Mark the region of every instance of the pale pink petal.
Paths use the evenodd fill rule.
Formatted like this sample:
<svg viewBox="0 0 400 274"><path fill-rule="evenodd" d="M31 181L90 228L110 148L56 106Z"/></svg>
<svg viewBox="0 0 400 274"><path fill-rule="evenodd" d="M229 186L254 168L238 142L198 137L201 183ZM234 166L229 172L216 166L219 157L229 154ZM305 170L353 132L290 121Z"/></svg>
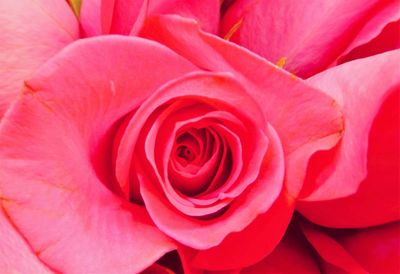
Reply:
<svg viewBox="0 0 400 274"><path fill-rule="evenodd" d="M68 5L66 1L42 0L1 0L0 5L0 73L1 77L0 86L0 119L10 104L19 94L23 86L23 80L27 78L41 65L61 49L78 38L79 32L77 21L71 9Z"/></svg>
<svg viewBox="0 0 400 274"><path fill-rule="evenodd" d="M312 1L307 0L295 1L275 1L263 0L259 1L239 0L230 7L223 18L221 35L263 56L272 62L278 63L289 71L301 77L308 77L327 68L348 50L377 36L385 25L398 19L400 15L400 9L397 1L366 0Z"/></svg>
<svg viewBox="0 0 400 274"><path fill-rule="evenodd" d="M8 202L0 197L0 268L2 273L32 273L49 274L53 272L42 262L37 257L29 245L22 236L11 223L10 220L4 212L1 206L1 203L5 203Z"/></svg>
<svg viewBox="0 0 400 274"><path fill-rule="evenodd" d="M302 186L303 178L309 157L315 152L321 149L329 149L340 139L342 128L342 118L339 109L332 98L311 87L304 81L278 68L267 61L238 46L201 31L193 21L175 16L161 16L157 18L148 19L141 35L158 41L166 45L201 68L212 71L220 71L231 72L246 87L248 91L260 104L266 118L277 131L287 157L286 164L287 187L290 194L296 198Z"/></svg>
<svg viewBox="0 0 400 274"><path fill-rule="evenodd" d="M102 23L102 19L101 10L102 0L83 0L81 3L81 7L80 11L79 18L80 25L82 29L82 35L86 37L94 36L103 34Z"/></svg>
<svg viewBox="0 0 400 274"><path fill-rule="evenodd" d="M312 178L307 186L309 192L303 195L305 200L312 201L330 200L350 195L356 193L361 183L370 171L372 175L373 184L379 184L384 187L391 188L398 184L399 175L398 170L399 157L398 150L399 123L394 123L398 118L399 102L395 96L391 97L393 101L393 117L383 120L384 125L379 128L383 130L389 130L392 122L394 127L388 137L391 142L384 142L379 144L378 148L390 148L394 149L391 154L389 149L385 152L378 155L371 155L373 165L368 167L368 149L371 127L385 99L400 88L400 49L371 57L350 62L326 71L310 78L309 82L333 97L339 105L343 106L345 121L344 134L340 144L333 152L320 156L320 160L315 162L315 166L311 166ZM394 175L386 177L386 173L379 173L373 174L374 168L379 168L386 162L387 164L386 170ZM375 200L373 196L377 193L370 193L371 199L363 200L364 206L369 204L373 205ZM321 212L321 208L317 206L315 210ZM372 146L375 140L370 140ZM386 193L390 196L396 194ZM360 213L364 213L363 209Z"/></svg>
<svg viewBox="0 0 400 274"><path fill-rule="evenodd" d="M172 51L153 42L142 39L122 36L108 36L81 40L68 47L40 69L34 77L28 81L20 99L6 115L0 129L0 189L3 199L8 200L3 205L11 220L28 241L39 258L58 271L66 273L134 273L143 270L164 254L176 246L154 226L143 207L131 203L111 192L106 186L110 184L112 136L116 133L115 123L135 108L161 84L193 69L191 65Z"/></svg>

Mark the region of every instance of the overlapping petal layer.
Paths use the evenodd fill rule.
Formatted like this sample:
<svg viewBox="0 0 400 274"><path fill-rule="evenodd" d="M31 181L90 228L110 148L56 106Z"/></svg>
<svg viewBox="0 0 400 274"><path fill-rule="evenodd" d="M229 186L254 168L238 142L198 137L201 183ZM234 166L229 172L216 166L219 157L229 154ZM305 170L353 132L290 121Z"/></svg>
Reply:
<svg viewBox="0 0 400 274"><path fill-rule="evenodd" d="M231 72L247 89L250 95L262 104L262 110L267 120L277 132L282 143L286 158L285 162L287 187L290 195L296 197L301 189L308 158L318 150L331 148L340 139L343 127L341 114L332 98L309 86L306 82L278 68L267 61L233 44L201 31L193 21L175 16L161 16L154 18L149 18L146 22L141 34L143 36L161 42L189 60L194 64L203 69L214 71Z"/></svg>
<svg viewBox="0 0 400 274"><path fill-rule="evenodd" d="M111 171L110 157L112 144L109 137L115 134L113 125L126 114L133 110L162 83L194 69L189 63L168 49L153 42L131 37L110 36L83 40L68 47L45 65L26 85L22 97L5 117L0 129L0 189L4 209L17 228L26 238L39 258L58 271L72 273L93 272L110 272L127 273L138 272L151 264L166 252L174 248L174 244L153 225L144 208L130 203L112 193L107 187Z"/></svg>
<svg viewBox="0 0 400 274"><path fill-rule="evenodd" d="M314 222L331 227L362 227L381 224L399 219L399 144L399 105L400 69L398 65L400 61L400 51L397 50L371 57L354 61L334 68L311 78L310 82L329 93L339 101L344 107L344 115L346 119L344 135L340 145L333 151L316 155L315 161L311 161L308 180L306 188L308 193L304 195L306 201L298 203L299 211Z"/></svg>
<svg viewBox="0 0 400 274"><path fill-rule="evenodd" d="M259 1L241 0L235 2L224 15L222 23L222 35L231 40L263 56L272 62L275 62L289 71L301 77L308 77L325 69L331 65L336 64L336 60L356 47L371 40L379 34L386 25L400 19L400 13L397 1L388 0L382 1L367 1L369 0L323 2L319 1L273 1L263 0ZM387 38L393 41L399 37L393 36Z"/></svg>

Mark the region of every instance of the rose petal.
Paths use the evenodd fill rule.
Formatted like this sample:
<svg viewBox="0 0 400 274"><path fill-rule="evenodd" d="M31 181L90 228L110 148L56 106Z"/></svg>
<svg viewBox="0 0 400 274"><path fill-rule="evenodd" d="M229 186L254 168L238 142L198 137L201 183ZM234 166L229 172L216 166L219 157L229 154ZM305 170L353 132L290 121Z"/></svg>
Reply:
<svg viewBox="0 0 400 274"><path fill-rule="evenodd" d="M400 223L395 223L382 226L354 231L347 234L339 234L336 238L339 243L360 262L367 271L371 273L400 273Z"/></svg>
<svg viewBox="0 0 400 274"><path fill-rule="evenodd" d="M386 25L383 29L381 33L373 39L368 42L357 47L353 49L347 54L340 58L338 61L339 64L353 60L363 58L381 53L392 50L399 49L400 47L400 35L399 37L400 29L400 21L396 21Z"/></svg>
<svg viewBox="0 0 400 274"><path fill-rule="evenodd" d="M255 273L253 274L264 273L304 273L302 274L320 273L318 263L313 252L312 248L304 238L302 234L296 231L296 227L291 227L287 232L282 240L272 253L258 263L242 270L241 273L248 274Z"/></svg>
<svg viewBox="0 0 400 274"><path fill-rule="evenodd" d="M29 246L11 223L3 211L1 203L8 203L0 197L0 266L1 272L6 273L48 273L48 274L52 273L48 267L38 259Z"/></svg>
<svg viewBox="0 0 400 274"><path fill-rule="evenodd" d="M331 148L340 139L342 128L342 118L338 107L334 105L333 99L325 95L321 92L309 86L302 80L279 69L263 59L242 48L201 31L193 21L174 16L161 16L156 18L148 19L141 35L163 43L201 68L212 71L221 71L234 73L236 79L246 87L251 96L259 101L265 117L277 131L281 140L286 156L286 174L288 191L293 197L297 196L301 188L309 157L318 150Z"/></svg>
<svg viewBox="0 0 400 274"><path fill-rule="evenodd" d="M309 242L315 249L318 254L322 260L348 273L368 273L356 260L351 254L346 251L341 245L327 234L323 232L319 229L311 224L306 222L301 222L301 228L306 238Z"/></svg>
<svg viewBox="0 0 400 274"><path fill-rule="evenodd" d="M259 1L241 0L234 3L223 17L222 26L222 35L243 46L255 52L301 77L308 77L328 67L347 50L352 48L375 37L385 25L398 19L400 15L397 1L364 0L327 2L302 0L303 1L273 1L263 0Z"/></svg>
<svg viewBox="0 0 400 274"><path fill-rule="evenodd" d="M78 38L79 32L78 25L74 15L71 9L65 1L41 0L22 0L18 1L10 0L2 0L0 3L0 73L2 77L0 84L0 119L10 104L17 96L20 92L23 86L23 80L27 78L43 63L65 46Z"/></svg>
<svg viewBox="0 0 400 274"><path fill-rule="evenodd" d="M149 11L149 15L153 16L163 14L174 14L189 18L195 19L204 30L211 33L217 33L219 26L219 19L220 0L204 0L200 1L196 0L157 0L155 1L150 1Z"/></svg>
<svg viewBox="0 0 400 274"><path fill-rule="evenodd" d="M358 60L341 65L310 78L309 82L331 95L343 108L345 120L345 128L343 138L339 146L330 157L327 164L321 166L317 163L315 167L311 166L311 172L317 172L313 175L314 181L309 182L309 194L304 196L306 201L314 201L329 200L354 194L358 189L363 179L367 176L368 138L372 124L382 104L388 96L400 88L400 70L398 65L400 61L400 49L372 57ZM388 142L379 143L377 149L384 151L371 154L372 164L368 168L371 173L368 179L376 181L371 186L379 182L381 188L397 188L399 175L398 170L399 157L398 150L399 144L398 133L399 123L394 121L395 117L388 117L382 121L379 130L392 130L387 133ZM370 193L368 199L362 200L363 206L360 213L366 212L365 205L373 207L375 198L371 197L377 193ZM393 96L392 111L390 115L398 114L399 101ZM389 172L389 175L374 173L375 168L381 171ZM315 212L322 212L321 206L315 206ZM377 133L369 136L381 138ZM394 129L389 128L389 124L393 124ZM313 213L302 212L308 216ZM323 158L319 162L324 162L328 161ZM383 162L382 157L389 159ZM371 147L375 141L371 139ZM388 193L389 197L396 194ZM392 154L389 149L395 149ZM347 211L349 207L342 207ZM336 212L334 216L341 216ZM328 217L334 221L333 216ZM379 161L375 158L379 155ZM337 212L338 207L333 210Z"/></svg>
<svg viewBox="0 0 400 274"><path fill-rule="evenodd" d="M199 251L194 251L190 260L190 265L196 268L212 270L219 270L241 268L253 265L272 252L280 242L291 219L294 207L294 203L283 190L279 197L267 212L258 216L252 223L241 231L229 234L220 244L210 249ZM182 256L187 256L184 252Z"/></svg>
<svg viewBox="0 0 400 274"><path fill-rule="evenodd" d="M157 43L137 38L118 36L108 36L81 40L68 47L49 62L28 82L23 95L4 119L0 129L0 190L4 199L12 202L4 204L4 208L19 230L27 239L38 256L57 271L68 273L92 273L107 272L130 273L142 271L165 253L175 248L174 244L155 227L142 207L129 203L106 188L111 167L111 153L95 153L112 147L112 141L106 138L114 124L137 106L162 83L192 70L192 66L179 56Z"/></svg>
<svg viewBox="0 0 400 274"><path fill-rule="evenodd" d="M153 180L148 179L150 172L142 165L136 165L138 178L141 183L141 193L147 209L158 227L167 234L178 241L190 246L203 249L217 245L229 232L241 230L253 220L257 215L266 211L280 193L282 185L283 160L279 150L280 146L279 140L271 128L267 128L265 134L273 139L274 144L268 154L271 158L264 159L265 168L260 169L255 164L256 170L251 170L255 166L248 165L244 171L245 178L249 173L247 180L256 181L244 192L247 192L236 199L229 209L220 217L208 220L201 220L182 215L171 203ZM179 79L167 85L143 104L131 121L131 126L124 137L125 143L121 142L121 163L128 161L132 154L131 149L135 143L135 138L142 127L140 121L146 117L145 113L167 102L172 98L179 98L179 96L196 96L206 101L222 101L230 107L236 106L238 101L243 106L249 106L244 113L242 109L233 109L232 111L240 114L244 117L250 117L255 120L257 125L262 128L263 117L251 97L249 97L243 87L227 74L201 73L195 73ZM265 139L255 136L255 145L260 150L254 158L259 160L260 156L265 157ZM156 177L161 181L161 174ZM258 178L254 177L260 172ZM269 193L263 196L262 193Z"/></svg>

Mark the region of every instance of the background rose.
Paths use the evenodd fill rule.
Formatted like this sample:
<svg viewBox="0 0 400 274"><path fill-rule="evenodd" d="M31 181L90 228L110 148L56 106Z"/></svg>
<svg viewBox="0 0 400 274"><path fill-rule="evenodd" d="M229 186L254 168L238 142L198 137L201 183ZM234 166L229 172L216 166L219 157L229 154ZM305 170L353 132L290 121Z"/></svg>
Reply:
<svg viewBox="0 0 400 274"><path fill-rule="evenodd" d="M394 91L398 84L395 80L397 76L395 62L390 62L391 59L396 61L396 55L386 55L386 56L371 60L365 61L367 63L361 63L349 65L346 69L341 68L332 72L327 73L326 75L318 76L313 80L313 84L323 89L326 89L327 93L331 89L338 91L337 95L334 93L330 92L331 97L332 96L342 105L349 100L352 103L348 103L351 109L352 108L357 105L355 101L356 101L364 97L360 95L363 95L369 98L371 92L375 90L380 91L376 96L383 99L376 100L365 112L362 108L357 114L361 112L364 113L361 122L363 121L366 125L366 129L368 132L368 128L374 119L375 116L379 108L381 113L380 105L388 101L384 99L392 92L394 86ZM226 50L226 48L222 46L219 48L220 44L211 42L214 41L206 35L202 33L198 33L194 25L191 23L179 20L175 18L164 17L162 18L147 20L146 26L144 30L142 31L142 35L158 40L168 45L178 52L186 57L190 60L197 65L199 65L203 68L214 70L215 69L223 71L227 70L232 71L232 61L230 56L236 56L241 51L230 50ZM243 246L243 236L236 237L234 236L230 239L234 239L229 241L229 237L226 239L225 244L228 243L227 245L221 244L222 249L209 250L209 252L201 252L202 255L196 255L197 259L196 257L193 264L193 259L194 258L190 259L192 252L193 251L181 249L182 258L185 260L185 258L189 258L187 264L193 265L188 267L188 269L193 267L202 268L212 269L219 268L232 268L232 262L238 265L245 265L265 255L272 250L275 244L265 245L261 244L262 241L258 242L260 245L260 252L254 246L254 239L251 238L257 233L253 230L255 226L260 232L267 229L259 224L261 223L267 226L267 228L272 227L265 220L254 224L258 225L250 226L247 231L247 234L251 234L248 243L251 250L251 252L247 252L248 256L243 256L242 252L237 251L244 251L238 249L239 244L243 248L245 248L245 243ZM388 187L378 188L381 189L381 193L387 196L387 193L392 194L388 200L387 198L386 203L380 203L381 207L375 211L380 213L385 212L384 216L372 215L372 218L363 219L365 209L361 210L362 211L357 210L357 206L354 208L348 216L351 217L351 215L356 216L361 216L361 217L353 218L353 222L354 221L359 223L361 218L364 227L365 223L374 224L378 224L392 220L398 220L398 207L392 205L396 205L396 197L397 199L396 190L397 184L395 184L396 181L391 179L398 177L394 171L393 167L393 163L395 163L395 158L390 161L388 161L387 170L392 172L392 174L386 182L390 183L384 185ZM384 66L387 71L392 70L393 73L385 76L385 80L386 84L383 88L380 85L379 89L374 89L372 85L376 85L376 78L370 79L370 82L366 82L365 79L367 79L366 75L369 71L364 74L360 72L362 67L365 67L366 64L371 64L373 63L376 68L377 72L381 71ZM300 209L303 207L302 212L309 215L311 214L315 215L315 211L317 214L317 218L322 219L320 218L328 219L328 222L334 223L343 220L338 218L330 218L330 215L320 214L318 215L319 212L314 209L316 209L315 202L302 202L300 205ZM325 180L320 180L319 184L315 184L313 179L307 185L308 187L302 192L306 193L301 196L307 197L311 193L315 193L314 190L320 188L321 184L323 190L325 189L325 198L333 198L332 193L329 189L329 184L325 184ZM355 79L354 84L351 85L352 91L354 88L360 90L360 94L359 95L356 91L356 95L352 101L348 99L342 93L346 91L349 87L341 85L343 83L349 82L349 78L345 75L350 72L354 74L357 70L358 79ZM310 232L305 232L308 240L311 242L318 252L320 257L321 258L327 261L331 264L338 266L338 259L331 261L324 254L323 250L326 250L326 244L319 245L321 241L310 240L308 238L313 237L309 236ZM359 204L356 200L361 201L367 200L372 202L367 206L374 207L378 203L374 203L377 199L377 197L371 196L369 190L360 193L365 193L368 195L360 196L350 196L347 200L351 202L349 204L358 205L359 208ZM340 149L336 149L339 151L338 155L340 155L340 151L349 151L349 148L354 148L354 144L352 141L348 142L352 138L346 137L346 136L350 136L356 139L357 135L349 134L345 132L345 137L343 140L347 140L347 144L343 141L341 142L343 143ZM284 243L291 240L284 240L281 246L277 248L275 252L271 256L276 258L276 253L281 254L285 254L286 251L291 250L294 252L292 249L299 245L293 244L288 245ZM326 205L323 210L332 210L335 206L339 205L343 205L343 199L338 199L337 202L334 199L333 202L324 203L318 202L318 206L322 206ZM340 241L340 243L353 253L357 260L361 260L359 258L365 257L365 254L357 256L357 252L354 252L355 248L351 248L351 245L345 243L352 242L351 237L347 237L351 239L346 242ZM271 259L267 259L262 261L259 265L254 266L253 270L260 271L260 267L266 267L271 271L273 270L267 267L271 267ZM356 177L353 181L353 183L350 187L345 189L345 192L350 193L355 191L360 183L360 179ZM386 231L396 231L396 227L392 228L378 230L380 229L374 231L378 231L381 238L383 238L382 234L383 235L394 235ZM196 48L203 54L192 54L193 50L194 49L190 50L190 42L200 45ZM294 221L292 226L296 227L298 223L302 223L301 226L303 231L309 229L310 226L304 225L305 221ZM380 125L378 124L384 125L383 128L388 129L388 124L389 118L385 118L381 121L374 124ZM334 162L334 166L341 165L348 167L348 162L344 161L339 157L340 161ZM342 269L353 270L358 268L347 268L352 265L345 261L344 265L339 265ZM203 60L198 56L206 56L212 60L218 60L218 62L211 62L211 64L207 63L208 60ZM254 61L254 65L247 64L249 67L248 72L253 72L251 68L258 67L255 65L260 63ZM346 123L352 125L358 125L359 120L351 120ZM375 269L379 269L384 265L389 265L386 260L380 266L378 261ZM355 155L363 155L362 151L366 151L365 146L364 149L357 149ZM335 185L337 183L341 180L331 180L331 190ZM232 261L232 254L239 257L240 261ZM238 67L243 64L239 64L233 62L233 68L237 70L237 66ZM348 221L345 221L341 226L347 227L350 226ZM238 69L241 74L245 74L245 78L252 73L246 75L246 71L243 72L242 69ZM221 58L220 56L229 60L227 63L221 62ZM359 237L364 246L366 246L366 242L363 237ZM393 142L388 142L389 146L385 146L388 150L391 149L390 144L397 144ZM338 256L340 262L340 258L347 257L340 252ZM285 237L285 239L292 237L290 232L292 228ZM300 187L293 184L289 184L290 187L298 188ZM175 36L170 34L172 28L175 32L176 30ZM351 113L344 117L356 117ZM357 136L362 136L365 141L366 137L366 133ZM374 246L369 245L369 250L374 250ZM371 184L367 184L367 186L374 186L377 184L373 184L373 179ZM159 25L157 20L161 20L164 24ZM205 50L203 49L214 49L216 52ZM239 234L242 235L246 235L246 230ZM394 253L391 254L395 256L397 251L394 247ZM295 242L301 237L296 235ZM356 243L352 246L360 246L361 244ZM387 98L395 98L396 94ZM393 106L385 109L395 108L395 105L391 105ZM339 173L339 177L347 173ZM363 119L367 116L372 117L368 119ZM341 100L343 95L347 99ZM359 176L363 177L363 172L361 172ZM390 245L386 243L385 247L390 247ZM359 166L363 165L362 161L360 161ZM379 139L373 138L377 141L374 141L378 143ZM395 191L389 192L388 190L393 189ZM385 258L392 258L394 257L387 256ZM307 261L307 259L303 258L302 261ZM214 262L212 259L210 263L210 258L214 258ZM313 200L308 197L308 201ZM265 239L267 241L269 240L266 236ZM369 165L369 169L371 170L371 165ZM333 252L329 251L328 255ZM296 78L292 76L292 79L296 79ZM371 136L375 136L375 135L371 133ZM396 137L395 133L392 137ZM388 153L384 153L384 155L388 155ZM318 158L316 158L316 162L318 162ZM335 176L331 176L331 178L335 178ZM365 182L362 186L366 186ZM324 191L320 192L324 195ZM275 225L274 223L274 227L280 227ZM394 263L394 267L398 266ZM204 40L206 41L205 46L204 44ZM359 169L356 166L355 170ZM394 122L394 128L396 128L395 124ZM238 234L231 234L237 236ZM232 243L234 243L233 248L232 247ZM245 271L252 271L250 269ZM373 270L367 269L371 272ZM336 225L329 225L332 226L338 226ZM332 235L337 238L333 233ZM360 234L363 235L369 235L367 234ZM252 80L258 77L254 77ZM364 91L368 89L368 92ZM345 114L346 112L346 106L345 108ZM323 166L329 166L328 164ZM313 175L314 178L317 175ZM370 190L370 187L366 188ZM356 224L355 226L361 226ZM293 230L299 230L298 228ZM277 229L281 231L283 229ZM278 233L278 239L280 234ZM241 253L242 256L238 256ZM198 40L194 39L197 37ZM286 204L284 207L287 208ZM282 264L279 265L281 268ZM176 38L174 41L174 36ZM391 100L393 102L397 101ZM364 103L366 101L361 101ZM317 167L317 172L319 167ZM283 258L287 256L286 254ZM361 144L360 147L363 147ZM318 197L321 198L321 195ZM199 43L193 42L195 41ZM211 45L211 47L207 46ZM237 73L236 71L233 73ZM394 156L396 157L396 153ZM367 266L363 266L364 268ZM258 251L259 253L257 256ZM200 43L203 42L203 44ZM10 200L7 201L10 202ZM321 242L324 243L324 241Z"/></svg>

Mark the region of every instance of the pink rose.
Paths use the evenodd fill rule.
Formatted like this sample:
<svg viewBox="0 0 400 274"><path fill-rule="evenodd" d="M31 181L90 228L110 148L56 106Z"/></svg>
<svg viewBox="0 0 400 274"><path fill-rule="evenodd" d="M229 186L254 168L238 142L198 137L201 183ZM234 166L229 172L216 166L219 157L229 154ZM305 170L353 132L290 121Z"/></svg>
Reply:
<svg viewBox="0 0 400 274"><path fill-rule="evenodd" d="M192 273L215 271L254 273L341 271L356 273L380 271L398 271L398 223L362 230L326 229L311 223L336 228L357 228L384 224L399 220L398 193L398 154L389 152L399 150L398 121L391 118L398 109L400 77L398 50L347 63L315 75L305 81L249 51L201 30L192 19L162 14L175 13L197 19L204 30L215 32L215 16L203 17L195 2L187 1L159 5L150 12L147 0L139 6L135 1L83 1L79 12L81 37L103 34L134 34L145 38L110 35L57 44L52 53L31 54L24 50L22 55L37 61L27 74L5 70L11 83L24 81L21 94L8 110L0 124L0 199L1 203L0 232L7 237L0 239L0 269L25 273L59 272L74 273L135 273L144 270L150 273L169 273L170 269ZM9 61L17 67L24 67L24 62ZM45 56L49 60L37 70ZM301 68L309 70L307 61Z"/></svg>

